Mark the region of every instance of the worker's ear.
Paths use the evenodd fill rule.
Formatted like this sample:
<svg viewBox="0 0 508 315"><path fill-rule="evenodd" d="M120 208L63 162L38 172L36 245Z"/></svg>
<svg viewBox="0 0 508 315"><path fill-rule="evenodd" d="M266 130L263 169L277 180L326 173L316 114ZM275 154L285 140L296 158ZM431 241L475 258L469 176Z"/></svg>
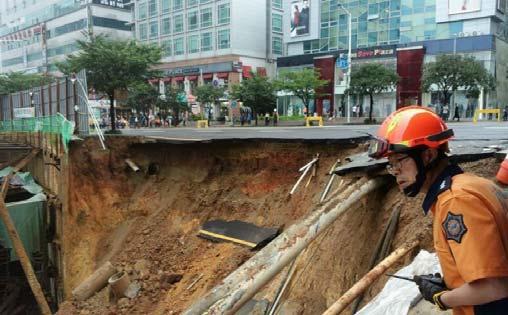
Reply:
<svg viewBox="0 0 508 315"><path fill-rule="evenodd" d="M434 148L429 148L425 150L424 150L422 154L422 159L425 165L427 165L436 159L438 155L438 150Z"/></svg>

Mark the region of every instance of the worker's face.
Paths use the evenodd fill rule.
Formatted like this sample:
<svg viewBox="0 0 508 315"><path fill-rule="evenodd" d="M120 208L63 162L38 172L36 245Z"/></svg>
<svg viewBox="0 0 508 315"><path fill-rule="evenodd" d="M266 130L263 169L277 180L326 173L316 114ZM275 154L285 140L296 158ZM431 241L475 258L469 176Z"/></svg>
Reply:
<svg viewBox="0 0 508 315"><path fill-rule="evenodd" d="M411 185L416 182L416 178L418 170L416 163L411 157L406 154L396 153L388 157L389 163L387 167L388 172L395 177L399 188L402 191L407 187Z"/></svg>

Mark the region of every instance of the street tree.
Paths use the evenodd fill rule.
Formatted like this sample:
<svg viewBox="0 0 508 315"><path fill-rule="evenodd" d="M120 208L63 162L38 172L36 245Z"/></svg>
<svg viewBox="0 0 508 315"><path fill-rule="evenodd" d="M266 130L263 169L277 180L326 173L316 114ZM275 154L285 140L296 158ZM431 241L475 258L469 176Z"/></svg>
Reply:
<svg viewBox="0 0 508 315"><path fill-rule="evenodd" d="M211 105L217 104L221 98L225 98L224 97L225 88L218 86L216 87L211 84L203 84L203 85L196 87L194 92L197 100L200 104L204 105L208 105L209 110L211 109Z"/></svg>
<svg viewBox="0 0 508 315"><path fill-rule="evenodd" d="M172 112L174 115L173 121L177 123L181 112L189 110L188 104L184 92L170 85L166 86L164 97L160 98L157 102L157 106L161 109L167 112Z"/></svg>
<svg viewBox="0 0 508 315"><path fill-rule="evenodd" d="M232 98L241 101L245 107L250 107L256 117L258 113L269 113L276 107L276 90L274 85L267 77L252 73L252 77L244 80L239 84L232 86Z"/></svg>
<svg viewBox="0 0 508 315"><path fill-rule="evenodd" d="M49 83L53 81L53 77L45 75L39 74L28 74L21 72L8 72L0 75L0 95L7 94L30 89L31 88L41 86Z"/></svg>
<svg viewBox="0 0 508 315"><path fill-rule="evenodd" d="M387 91L394 88L398 81L399 77L394 70L390 69L383 65L378 63L368 63L352 70L350 86L347 92L351 94L356 94L362 96L368 95L370 99L370 103L369 114L367 122L369 123L373 122L373 108L374 103L373 96L385 91Z"/></svg>
<svg viewBox="0 0 508 315"><path fill-rule="evenodd" d="M157 104L159 97L159 93L157 89L153 86L145 81L136 81L127 87L128 94L127 103L128 106L135 109L139 112L148 112L151 107Z"/></svg>
<svg viewBox="0 0 508 315"><path fill-rule="evenodd" d="M441 100L443 104L450 104L450 97L460 88L464 89L468 97L478 97L482 88L488 91L495 89L495 81L493 77L484 67L481 62L477 61L474 57L458 55L438 55L436 61L425 64L422 79L422 89L427 92L432 91L438 91L441 95Z"/></svg>
<svg viewBox="0 0 508 315"><path fill-rule="evenodd" d="M278 78L275 82L276 90L288 92L301 99L306 110L307 116L310 115L309 107L310 101L321 95L318 91L329 83L329 81L319 79L319 73L313 69L304 69L300 71L284 71L280 73Z"/></svg>
<svg viewBox="0 0 508 315"><path fill-rule="evenodd" d="M112 132L115 132L115 114L114 109L115 91L124 90L129 86L135 82L148 80L150 77L157 76L159 72L151 69L154 65L158 64L161 58L161 49L155 46L142 44L132 40L112 40L108 39L103 36L95 36L85 40L81 40L77 41L79 49L78 53L74 55L69 55L64 62L57 64L58 68L64 73L68 74L85 69L87 76L87 82L98 92L106 94L110 100L110 112Z"/></svg>

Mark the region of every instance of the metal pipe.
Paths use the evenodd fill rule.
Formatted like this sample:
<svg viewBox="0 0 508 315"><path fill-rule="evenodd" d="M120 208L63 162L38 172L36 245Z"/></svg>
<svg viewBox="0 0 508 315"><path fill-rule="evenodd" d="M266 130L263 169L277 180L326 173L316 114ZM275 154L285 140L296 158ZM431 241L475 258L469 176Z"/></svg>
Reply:
<svg viewBox="0 0 508 315"><path fill-rule="evenodd" d="M225 279L202 298L186 310L183 314L187 315L204 314L233 314L286 266L322 232L328 227L342 214L347 210L353 208L359 204L359 200L373 191L385 185L385 181L382 177L366 181L361 180L347 188L346 191L314 211L301 222L290 227ZM340 201L347 193L351 194L344 200Z"/></svg>
<svg viewBox="0 0 508 315"><path fill-rule="evenodd" d="M295 184L291 190L289 194L292 195L296 190L299 185L308 172L312 167L313 166L309 164L305 170Z"/></svg>

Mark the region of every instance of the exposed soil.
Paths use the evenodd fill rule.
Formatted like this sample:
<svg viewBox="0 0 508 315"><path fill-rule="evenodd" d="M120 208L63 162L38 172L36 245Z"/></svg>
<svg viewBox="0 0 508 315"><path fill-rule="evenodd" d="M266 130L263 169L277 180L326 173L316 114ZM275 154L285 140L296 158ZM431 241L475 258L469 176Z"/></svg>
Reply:
<svg viewBox="0 0 508 315"><path fill-rule="evenodd" d="M66 294L69 299L72 290L105 261L110 261L120 270L127 271L132 281L140 282L141 290L136 298L117 301L111 298L107 287L85 302L67 302L61 305L60 314L179 314L254 254L249 249L230 243L214 243L196 236L201 224L210 219L241 220L267 227L289 226L307 215L318 201L328 178L326 174L335 161L364 149L352 145L240 142L225 144L176 145L164 144L139 144L135 138L118 137L109 140L107 151L99 151L95 138L73 146L70 152L70 207L66 210L64 237ZM385 191L368 197L354 210L341 217L301 255L297 262L296 272L285 294L284 307L296 314L317 314L325 309L366 272L371 253L395 204L402 202L402 212L393 248L418 233L424 236L423 248L431 249L430 217L424 217L420 206L421 200L404 200L395 188L387 187ZM300 174L297 170L311 160L316 153L321 153L317 175L305 189L306 179L291 198L287 195ZM465 165L466 170L491 178L499 166L493 159ZM279 276L258 297L271 296L279 285ZM365 296L367 300L379 291L386 279L380 279ZM124 158L130 158L143 170L135 174L125 163ZM412 257L408 256L400 265L407 263Z"/></svg>

